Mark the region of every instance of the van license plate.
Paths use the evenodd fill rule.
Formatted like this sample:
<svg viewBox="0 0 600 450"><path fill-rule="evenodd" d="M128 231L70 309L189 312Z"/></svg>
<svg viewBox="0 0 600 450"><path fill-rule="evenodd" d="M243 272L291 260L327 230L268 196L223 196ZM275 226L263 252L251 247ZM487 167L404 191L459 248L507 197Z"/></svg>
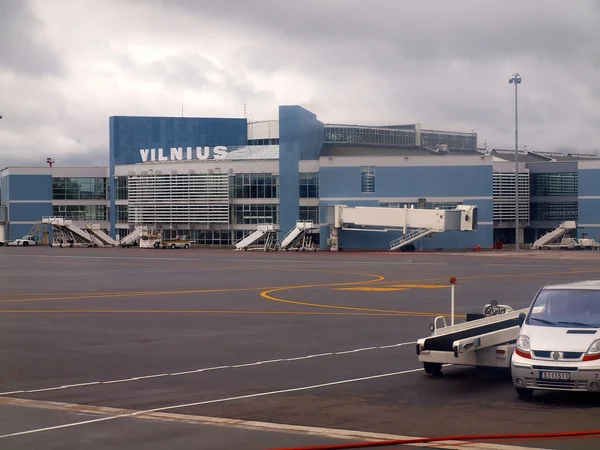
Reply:
<svg viewBox="0 0 600 450"><path fill-rule="evenodd" d="M540 379L543 380L570 380L570 373L566 372L541 372L540 375Z"/></svg>

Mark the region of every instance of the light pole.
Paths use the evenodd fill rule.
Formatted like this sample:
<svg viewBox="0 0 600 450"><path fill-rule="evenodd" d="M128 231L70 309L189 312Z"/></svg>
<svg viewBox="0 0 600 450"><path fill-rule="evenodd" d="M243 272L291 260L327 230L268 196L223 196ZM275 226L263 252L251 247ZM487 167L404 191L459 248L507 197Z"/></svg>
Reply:
<svg viewBox="0 0 600 450"><path fill-rule="evenodd" d="M519 73L514 73L511 79L509 79L509 84L514 84L515 90L515 249L519 250L519 186L519 175L518 152L518 103L517 88L520 83L521 85L521 77Z"/></svg>

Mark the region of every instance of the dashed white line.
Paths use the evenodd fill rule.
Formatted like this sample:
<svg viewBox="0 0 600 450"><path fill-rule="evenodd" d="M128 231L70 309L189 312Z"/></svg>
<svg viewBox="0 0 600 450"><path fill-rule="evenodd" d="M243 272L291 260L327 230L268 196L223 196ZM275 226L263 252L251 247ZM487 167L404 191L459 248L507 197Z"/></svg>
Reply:
<svg viewBox="0 0 600 450"><path fill-rule="evenodd" d="M415 344L415 342L407 342L390 345L361 348L347 351L323 353L291 358L286 358L260 361L235 365L228 365L196 369L185 371L140 376L113 380L88 382L50 387L0 392L0 396L35 393L59 390L96 385L106 385L131 382L147 379L156 378L178 376L218 370L248 367L285 362L289 362L316 358L335 355L341 355L359 352L405 346Z"/></svg>
<svg viewBox="0 0 600 450"><path fill-rule="evenodd" d="M424 369L421 368L382 374L318 384L293 388L258 393L205 401L161 407L142 411L99 418L60 425L0 435L0 439L49 431L90 424L122 418L133 417L145 414L197 406L228 402L294 392L317 389L325 387L333 386L358 382L419 372Z"/></svg>

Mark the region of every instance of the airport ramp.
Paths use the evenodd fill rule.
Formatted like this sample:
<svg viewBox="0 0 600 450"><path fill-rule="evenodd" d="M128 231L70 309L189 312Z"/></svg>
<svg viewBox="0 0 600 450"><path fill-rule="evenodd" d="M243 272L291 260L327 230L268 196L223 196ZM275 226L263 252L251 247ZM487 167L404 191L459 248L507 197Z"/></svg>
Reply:
<svg viewBox="0 0 600 450"><path fill-rule="evenodd" d="M394 251L403 247L431 234L435 230L428 228L418 229L406 234L405 234L394 240L390 244L390 251Z"/></svg>

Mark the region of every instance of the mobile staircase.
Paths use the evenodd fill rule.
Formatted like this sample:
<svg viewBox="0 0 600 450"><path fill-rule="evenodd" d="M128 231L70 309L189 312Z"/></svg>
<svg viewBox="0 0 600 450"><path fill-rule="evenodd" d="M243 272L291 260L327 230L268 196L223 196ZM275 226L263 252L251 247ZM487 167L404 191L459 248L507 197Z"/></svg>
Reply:
<svg viewBox="0 0 600 450"><path fill-rule="evenodd" d="M316 247L314 245L310 231L314 228L313 221L297 221L295 227L287 233L285 237L281 241L279 248L281 250L289 251L291 249L298 251L316 251Z"/></svg>
<svg viewBox="0 0 600 450"><path fill-rule="evenodd" d="M85 230L82 230L72 224L72 220L61 217L42 217L42 223L51 224L53 234L52 247L90 247L98 245L97 241Z"/></svg>
<svg viewBox="0 0 600 450"><path fill-rule="evenodd" d="M408 233L404 234L398 238L390 242L390 251L394 251L399 249L402 250L410 248L409 245L416 241L433 233L435 229L429 228L421 228L412 231Z"/></svg>
<svg viewBox="0 0 600 450"><path fill-rule="evenodd" d="M118 242L119 246L124 247L129 247L135 244L140 240L144 233L148 233L148 226L137 226L132 232L122 238Z"/></svg>
<svg viewBox="0 0 600 450"><path fill-rule="evenodd" d="M92 238L101 246L119 246L119 241L115 240L102 231L99 224L86 224L86 230L90 236Z"/></svg>
<svg viewBox="0 0 600 450"><path fill-rule="evenodd" d="M556 242L561 239L570 231L576 229L576 221L564 221L554 230L545 234L534 242L532 245L531 249L550 249L554 247L549 246L554 242Z"/></svg>
<svg viewBox="0 0 600 450"><path fill-rule="evenodd" d="M260 224L256 230L236 243L235 246L235 250L245 250L243 251L261 249L265 251L269 251L275 249L275 232L276 234L275 226L271 224ZM263 238L265 239L263 246L255 246L253 245Z"/></svg>
<svg viewBox="0 0 600 450"><path fill-rule="evenodd" d="M431 335L418 340L416 346L416 353L427 374L440 375L444 365L454 365L509 368L512 354L514 350L521 327L529 308L514 310L506 305L499 305L495 300L484 307L483 314L467 314L466 322L447 326L445 316L438 316L430 326Z"/></svg>

